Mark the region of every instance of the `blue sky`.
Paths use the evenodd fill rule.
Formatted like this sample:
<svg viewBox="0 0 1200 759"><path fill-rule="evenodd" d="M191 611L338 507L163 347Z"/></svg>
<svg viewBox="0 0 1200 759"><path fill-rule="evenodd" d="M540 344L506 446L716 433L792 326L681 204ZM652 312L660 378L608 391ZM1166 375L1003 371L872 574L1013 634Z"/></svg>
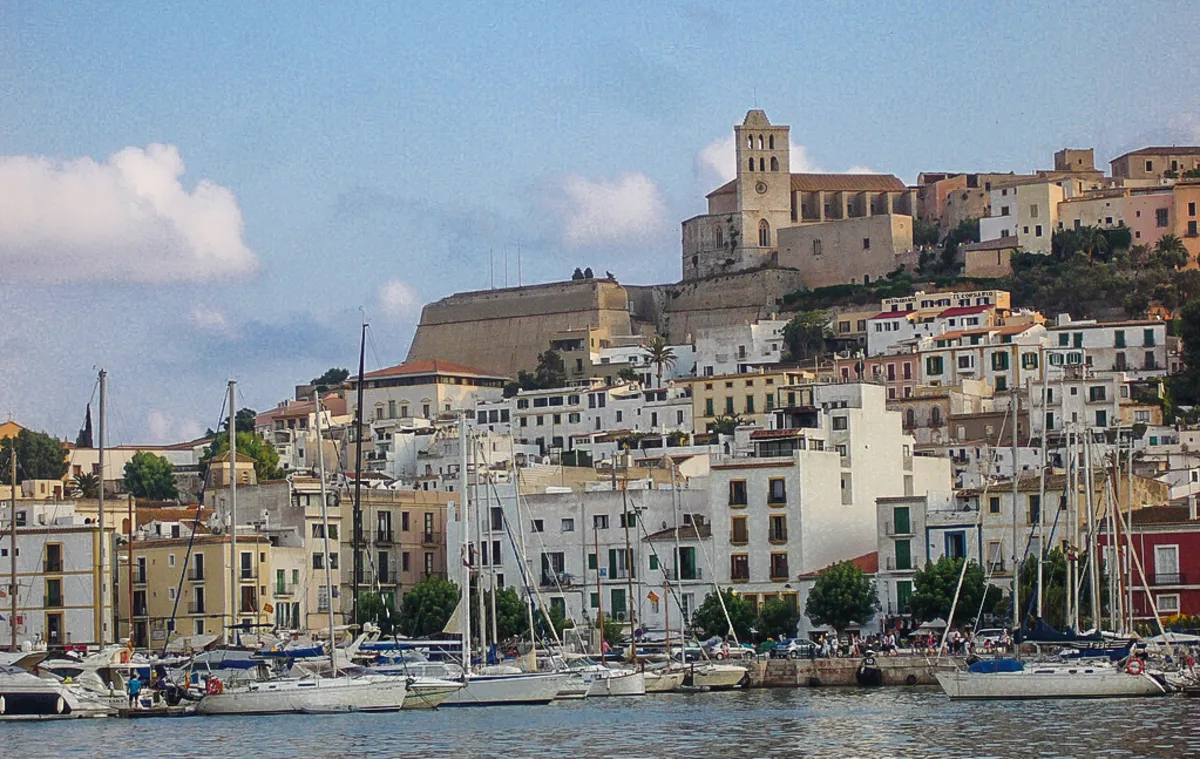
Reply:
<svg viewBox="0 0 1200 759"><path fill-rule="evenodd" d="M576 265L612 271L624 282L649 283L678 278L678 222L703 210L703 197L732 167L724 151L732 126L755 104L792 129L793 170L870 168L913 181L921 170L1026 170L1047 166L1058 147L1096 147L1099 162L1145 144L1200 143L1200 69L1191 48L1200 37L1200 3L971 4L437 3L335 3L300 11L281 4L24 3L0 0L0 293L9 319L0 334L0 410L33 427L72 437L94 388L95 366L111 373L114 442L161 442L185 437L215 423L226 377L239 378L244 404L265 409L329 366L354 363L360 312L372 323L371 366L402 361L423 302L489 284L489 248L498 263L508 249L513 283L519 246L525 282L566 278Z"/></svg>

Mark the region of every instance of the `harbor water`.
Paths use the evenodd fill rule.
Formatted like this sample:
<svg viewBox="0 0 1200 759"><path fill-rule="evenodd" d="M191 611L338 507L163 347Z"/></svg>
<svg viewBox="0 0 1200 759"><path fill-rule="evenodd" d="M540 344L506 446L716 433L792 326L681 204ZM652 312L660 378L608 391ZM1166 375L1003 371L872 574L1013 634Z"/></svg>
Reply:
<svg viewBox="0 0 1200 759"><path fill-rule="evenodd" d="M1200 701L1181 698L1088 701L952 702L934 688L765 689L719 693L661 695L562 702L540 707L496 707L379 714L142 720L85 720L31 723L0 723L0 755L7 757L267 757L568 757L572 759L662 757L1158 757L1200 757Z"/></svg>

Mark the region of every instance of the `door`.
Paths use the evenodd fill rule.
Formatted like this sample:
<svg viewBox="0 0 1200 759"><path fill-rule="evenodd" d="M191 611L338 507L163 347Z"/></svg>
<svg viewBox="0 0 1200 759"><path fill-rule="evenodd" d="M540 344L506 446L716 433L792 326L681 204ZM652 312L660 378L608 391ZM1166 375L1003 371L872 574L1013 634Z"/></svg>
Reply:
<svg viewBox="0 0 1200 759"><path fill-rule="evenodd" d="M966 554L966 534L962 531L952 531L945 534L945 555L953 559L965 558Z"/></svg>
<svg viewBox="0 0 1200 759"><path fill-rule="evenodd" d="M55 646L64 644L63 635L63 618L61 613L51 613L46 615L46 640L49 645Z"/></svg>
<svg viewBox="0 0 1200 759"><path fill-rule="evenodd" d="M698 575L696 561L696 549L693 547L681 547L679 550L679 560L677 563L679 570L679 579L688 580L693 580L698 579Z"/></svg>

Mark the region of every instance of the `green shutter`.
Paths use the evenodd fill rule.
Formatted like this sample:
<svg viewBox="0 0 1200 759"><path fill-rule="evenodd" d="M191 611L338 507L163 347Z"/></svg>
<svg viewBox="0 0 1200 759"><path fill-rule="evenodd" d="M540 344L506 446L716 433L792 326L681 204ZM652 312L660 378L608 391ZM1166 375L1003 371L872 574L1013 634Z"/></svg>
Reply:
<svg viewBox="0 0 1200 759"><path fill-rule="evenodd" d="M597 555L594 553L588 553L588 570L597 570Z"/></svg>
<svg viewBox="0 0 1200 759"><path fill-rule="evenodd" d="M658 558L656 554L651 554L649 558L649 567L651 571L659 570L659 563Z"/></svg>
<svg viewBox="0 0 1200 759"><path fill-rule="evenodd" d="M909 540L895 540L896 560L896 570L908 570L912 568L911 551L911 545Z"/></svg>
<svg viewBox="0 0 1200 759"><path fill-rule="evenodd" d="M908 534L910 531L910 511L909 507L894 507L894 523L896 534Z"/></svg>

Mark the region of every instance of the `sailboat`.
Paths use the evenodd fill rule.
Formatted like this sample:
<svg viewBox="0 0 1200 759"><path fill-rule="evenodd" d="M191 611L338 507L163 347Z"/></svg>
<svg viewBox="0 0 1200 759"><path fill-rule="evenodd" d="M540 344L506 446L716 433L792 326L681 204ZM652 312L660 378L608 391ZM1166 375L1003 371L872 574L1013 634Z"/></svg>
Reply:
<svg viewBox="0 0 1200 759"><path fill-rule="evenodd" d="M408 678L382 675L353 677L337 676L338 661L334 627L332 574L329 560L325 561L326 585L329 600L329 646L333 677L310 675L297 678L282 678L226 684L214 677L206 682L206 695L197 706L197 713L204 715L255 715L292 713L309 714L363 711L368 712L398 711L403 707L408 691ZM330 554L328 511L321 426L321 399L319 390L314 395L321 506L323 526L323 552ZM236 426L235 421L235 383L230 381L230 408L229 431L231 442L231 463L234 459ZM231 489L236 487L236 477L231 477ZM236 530L236 521L231 520L231 532Z"/></svg>

